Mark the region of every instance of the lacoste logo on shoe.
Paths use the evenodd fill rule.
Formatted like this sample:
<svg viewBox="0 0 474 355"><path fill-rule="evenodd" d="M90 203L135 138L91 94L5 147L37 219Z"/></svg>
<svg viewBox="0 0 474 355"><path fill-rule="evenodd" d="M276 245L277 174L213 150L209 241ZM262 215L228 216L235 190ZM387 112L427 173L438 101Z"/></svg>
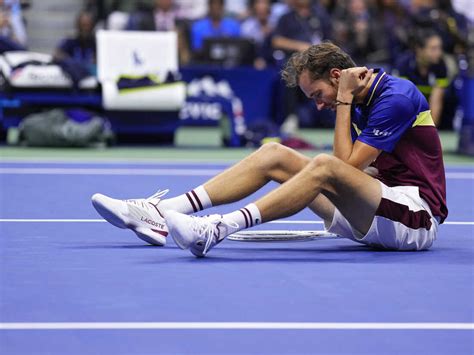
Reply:
<svg viewBox="0 0 474 355"><path fill-rule="evenodd" d="M157 227L163 229L165 228L165 225L161 223L156 222L150 219L146 218L142 216L141 218L141 222L142 221L155 227Z"/></svg>

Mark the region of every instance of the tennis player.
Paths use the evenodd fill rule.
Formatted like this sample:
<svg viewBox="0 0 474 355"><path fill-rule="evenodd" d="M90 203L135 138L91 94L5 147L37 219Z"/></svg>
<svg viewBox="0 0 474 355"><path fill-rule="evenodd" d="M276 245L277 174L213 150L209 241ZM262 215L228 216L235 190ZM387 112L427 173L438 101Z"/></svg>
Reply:
<svg viewBox="0 0 474 355"><path fill-rule="evenodd" d="M98 194L92 197L93 205L102 216L116 226L132 229L141 238L153 244L164 245L168 231L180 248L190 250L195 256L203 256L227 236L237 231L270 221L290 216L308 207L324 220L327 231L376 248L405 251L429 249L436 237L439 226L447 216L445 178L441 145L426 99L410 81L390 76L381 69L357 67L349 55L331 43L323 43L293 55L282 72L282 77L290 87L298 86L308 98L314 101L318 109L333 109L336 113L333 155L323 154L310 158L279 144L273 143L266 144L249 156L202 185L182 195L163 200L163 191L147 199L129 200L117 200ZM270 181L277 181L280 186L255 202L229 214L197 217L192 214L210 207L238 201L258 190Z"/></svg>

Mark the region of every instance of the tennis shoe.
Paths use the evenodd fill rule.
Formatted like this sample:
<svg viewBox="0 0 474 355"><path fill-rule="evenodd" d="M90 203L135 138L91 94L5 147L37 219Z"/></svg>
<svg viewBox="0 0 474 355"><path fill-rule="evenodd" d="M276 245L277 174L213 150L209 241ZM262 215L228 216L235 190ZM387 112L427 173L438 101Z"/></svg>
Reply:
<svg viewBox="0 0 474 355"><path fill-rule="evenodd" d="M160 200L169 190L158 191L147 199L132 199L124 200L114 199L99 193L92 195L92 203L97 212L107 221L118 228L127 229L131 229L139 238L148 243L153 245L162 246L166 245L166 238L168 234L168 229L162 214L158 207Z"/></svg>
<svg viewBox="0 0 474 355"><path fill-rule="evenodd" d="M225 239L226 236L230 234L230 229L235 229L239 227L236 222L224 220L222 216L218 214L200 217L187 215L170 210L165 212L165 217L169 232L177 245L182 249L190 249L191 253L198 257L203 257L216 245Z"/></svg>

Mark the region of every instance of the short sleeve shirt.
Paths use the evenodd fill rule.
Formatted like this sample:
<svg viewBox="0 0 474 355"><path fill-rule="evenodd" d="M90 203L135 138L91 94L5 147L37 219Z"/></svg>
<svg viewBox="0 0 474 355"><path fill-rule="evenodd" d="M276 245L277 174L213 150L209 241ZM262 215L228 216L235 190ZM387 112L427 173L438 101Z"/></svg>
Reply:
<svg viewBox="0 0 474 355"><path fill-rule="evenodd" d="M426 200L433 214L443 220L447 217L445 175L440 139L432 120L427 101L413 83L407 80L390 76L378 68L376 77L363 104L354 106L351 111L352 131L353 141L357 140L383 151L373 164L380 171L377 178L389 186L419 186L420 196Z"/></svg>

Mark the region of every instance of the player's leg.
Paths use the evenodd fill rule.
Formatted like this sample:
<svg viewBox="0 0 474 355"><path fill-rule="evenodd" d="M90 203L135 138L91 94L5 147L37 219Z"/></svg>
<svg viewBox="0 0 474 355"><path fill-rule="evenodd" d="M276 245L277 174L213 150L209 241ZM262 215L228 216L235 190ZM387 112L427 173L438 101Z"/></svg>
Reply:
<svg viewBox="0 0 474 355"><path fill-rule="evenodd" d="M284 182L296 174L308 164L311 160L298 152L278 144L267 144L248 157L204 184L186 193L170 199L162 200L165 191L154 195L147 199L117 200L101 194L95 194L92 198L92 203L102 217L119 228L129 228L136 232L138 237L150 243L158 245L165 245L168 232L163 216L164 211L172 210L187 214L200 211L209 207L235 201L245 197L256 191L270 181ZM331 220L334 212L334 206L322 195L310 206L325 220ZM241 214L240 223L244 223L245 217Z"/></svg>
<svg viewBox="0 0 474 355"><path fill-rule="evenodd" d="M270 143L264 145L256 151L244 159L211 179L202 185L182 195L169 199L161 201L159 208L163 210L174 210L186 214L192 213L210 207L230 203L243 199L258 190L270 181L282 183L288 180L310 163L312 159L294 150L277 143ZM322 195L309 206L322 218L326 220L331 220L335 207Z"/></svg>
<svg viewBox="0 0 474 355"><path fill-rule="evenodd" d="M333 203L346 218L352 226L362 234L366 233L369 229L381 200L381 187L378 181L361 171L332 156L323 154L310 160L303 169L276 189L260 199L242 209L223 216L212 216L204 218L187 216L172 211L166 215L166 220L171 233L178 245L184 249L189 248L196 256L204 256L208 250L228 235L237 231L262 222L266 222L295 214L312 203L317 203L324 196ZM241 214L245 218L238 218Z"/></svg>
<svg viewBox="0 0 474 355"><path fill-rule="evenodd" d="M323 154L316 157L299 173L276 189L254 203L260 211L262 221L265 222L293 215L305 207L321 194L327 197L351 224L356 229L363 234L368 231L381 200L381 189L380 184L376 179L332 156Z"/></svg>

